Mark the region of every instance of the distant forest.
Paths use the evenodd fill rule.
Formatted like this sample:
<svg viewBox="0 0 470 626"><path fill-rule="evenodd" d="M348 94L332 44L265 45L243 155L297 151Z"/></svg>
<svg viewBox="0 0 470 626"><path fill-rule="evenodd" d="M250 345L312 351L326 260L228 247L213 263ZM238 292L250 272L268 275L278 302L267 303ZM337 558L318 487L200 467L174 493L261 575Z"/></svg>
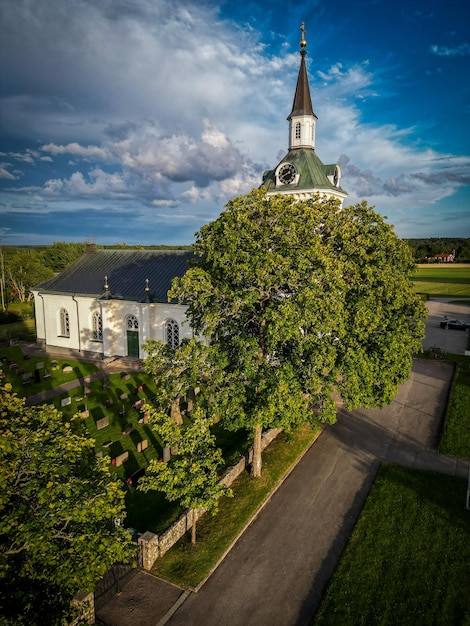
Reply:
<svg viewBox="0 0 470 626"><path fill-rule="evenodd" d="M434 262L434 256L438 254L449 254L454 253L455 257L454 261L458 263L470 262L470 238L415 238L411 239L404 239L411 249L416 262Z"/></svg>

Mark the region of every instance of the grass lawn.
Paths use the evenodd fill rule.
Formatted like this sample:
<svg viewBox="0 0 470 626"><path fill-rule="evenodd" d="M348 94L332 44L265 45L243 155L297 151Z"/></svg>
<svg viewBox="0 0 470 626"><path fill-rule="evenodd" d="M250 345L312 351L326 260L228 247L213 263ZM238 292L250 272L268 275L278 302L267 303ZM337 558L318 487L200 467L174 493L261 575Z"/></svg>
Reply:
<svg viewBox="0 0 470 626"><path fill-rule="evenodd" d="M439 474L383 465L379 471L375 483L314 621L313 626L372 626L376 625L393 626L454 626L470 624L470 511L465 510L466 481Z"/></svg>
<svg viewBox="0 0 470 626"><path fill-rule="evenodd" d="M276 486L286 474L292 465L311 443L317 432L307 425L297 430L288 440L283 433L277 437L263 453L263 463L262 476L258 479L253 479L246 473L240 476L232 486L234 498L223 497L220 501L219 512L214 516L206 514L197 522L197 544L193 547L188 533L162 557L155 562L152 572L179 585L195 588L204 579Z"/></svg>
<svg viewBox="0 0 470 626"><path fill-rule="evenodd" d="M54 359L57 364L57 368L53 370L51 365L52 360L48 358L34 356L26 360L22 350L19 346L11 346L13 347L0 348L0 357L7 359L0 364L6 376L6 381L12 384L13 389L19 396L26 397L30 396L45 390L52 389L65 383L81 377L89 375L97 371L96 365L90 362L79 362L68 359ZM38 384L33 381L27 388L23 386L22 376L17 373L20 369L33 374L38 363L44 363L44 368L41 368L41 380ZM9 360L14 360L19 367L16 369L10 369L8 365ZM70 365L73 371L70 373L63 373L62 369L64 365ZM50 374L50 378L44 380L43 377L45 369Z"/></svg>
<svg viewBox="0 0 470 626"><path fill-rule="evenodd" d="M435 297L470 297L470 264L454 265L433 264L431 265L420 265L417 273L412 276L412 280L416 292L421 293L425 293Z"/></svg>
<svg viewBox="0 0 470 626"><path fill-rule="evenodd" d="M453 383L446 414L446 418L439 448L440 453L464 457L470 457L470 357L454 355L448 355L448 357L457 362L457 371Z"/></svg>

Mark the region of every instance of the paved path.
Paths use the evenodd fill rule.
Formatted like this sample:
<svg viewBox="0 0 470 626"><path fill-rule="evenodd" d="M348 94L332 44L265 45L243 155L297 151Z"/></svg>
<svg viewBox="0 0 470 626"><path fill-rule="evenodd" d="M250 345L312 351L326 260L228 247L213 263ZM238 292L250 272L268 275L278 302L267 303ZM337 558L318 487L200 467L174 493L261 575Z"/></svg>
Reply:
<svg viewBox="0 0 470 626"><path fill-rule="evenodd" d="M322 593L335 567L359 514L379 466L384 461L466 477L469 461L438 455L435 449L442 417L445 410L453 367L447 363L416 360L410 380L402 386L392 405L381 410L340 411L337 424L326 427L323 433L236 544L221 564L198 593L188 593L171 586L144 572L138 572L117 596L98 611L98 618L108 626L183 626L308 626L318 607Z"/></svg>

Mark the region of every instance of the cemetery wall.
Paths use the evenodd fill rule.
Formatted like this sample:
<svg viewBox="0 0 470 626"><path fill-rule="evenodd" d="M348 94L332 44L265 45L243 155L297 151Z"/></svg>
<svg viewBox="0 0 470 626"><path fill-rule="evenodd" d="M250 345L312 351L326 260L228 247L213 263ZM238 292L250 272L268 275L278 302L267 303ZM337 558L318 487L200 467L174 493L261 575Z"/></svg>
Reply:
<svg viewBox="0 0 470 626"><path fill-rule="evenodd" d="M143 569L150 570L153 566L156 560L172 547L192 526L195 514L193 510L186 510L171 527L159 536L148 531L139 538L139 564ZM220 483L229 486L244 472L252 461L254 448L250 447L247 453L240 458L235 464L228 468L221 479ZM278 429L271 429L263 433L261 446L263 451L283 429ZM200 510L196 512L196 521L204 514L204 510Z"/></svg>

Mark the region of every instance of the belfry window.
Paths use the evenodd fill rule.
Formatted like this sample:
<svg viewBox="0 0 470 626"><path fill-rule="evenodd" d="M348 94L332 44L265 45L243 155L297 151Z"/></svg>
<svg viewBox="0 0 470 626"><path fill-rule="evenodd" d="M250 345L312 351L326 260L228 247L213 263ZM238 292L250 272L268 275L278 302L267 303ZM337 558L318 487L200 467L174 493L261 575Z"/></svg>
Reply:
<svg viewBox="0 0 470 626"><path fill-rule="evenodd" d="M93 340L103 342L103 328L102 317L100 313L95 312L92 317L92 326Z"/></svg>
<svg viewBox="0 0 470 626"><path fill-rule="evenodd" d="M165 341L169 344L172 349L176 349L179 345L179 327L177 322L172 319L168 319L165 326Z"/></svg>
<svg viewBox="0 0 470 626"><path fill-rule="evenodd" d="M295 139L296 139L300 140L301 136L301 126L300 122L297 122L295 128Z"/></svg>
<svg viewBox="0 0 470 626"><path fill-rule="evenodd" d="M69 315L66 309L62 308L59 313L59 320L60 336L66 337L70 337L70 326Z"/></svg>

